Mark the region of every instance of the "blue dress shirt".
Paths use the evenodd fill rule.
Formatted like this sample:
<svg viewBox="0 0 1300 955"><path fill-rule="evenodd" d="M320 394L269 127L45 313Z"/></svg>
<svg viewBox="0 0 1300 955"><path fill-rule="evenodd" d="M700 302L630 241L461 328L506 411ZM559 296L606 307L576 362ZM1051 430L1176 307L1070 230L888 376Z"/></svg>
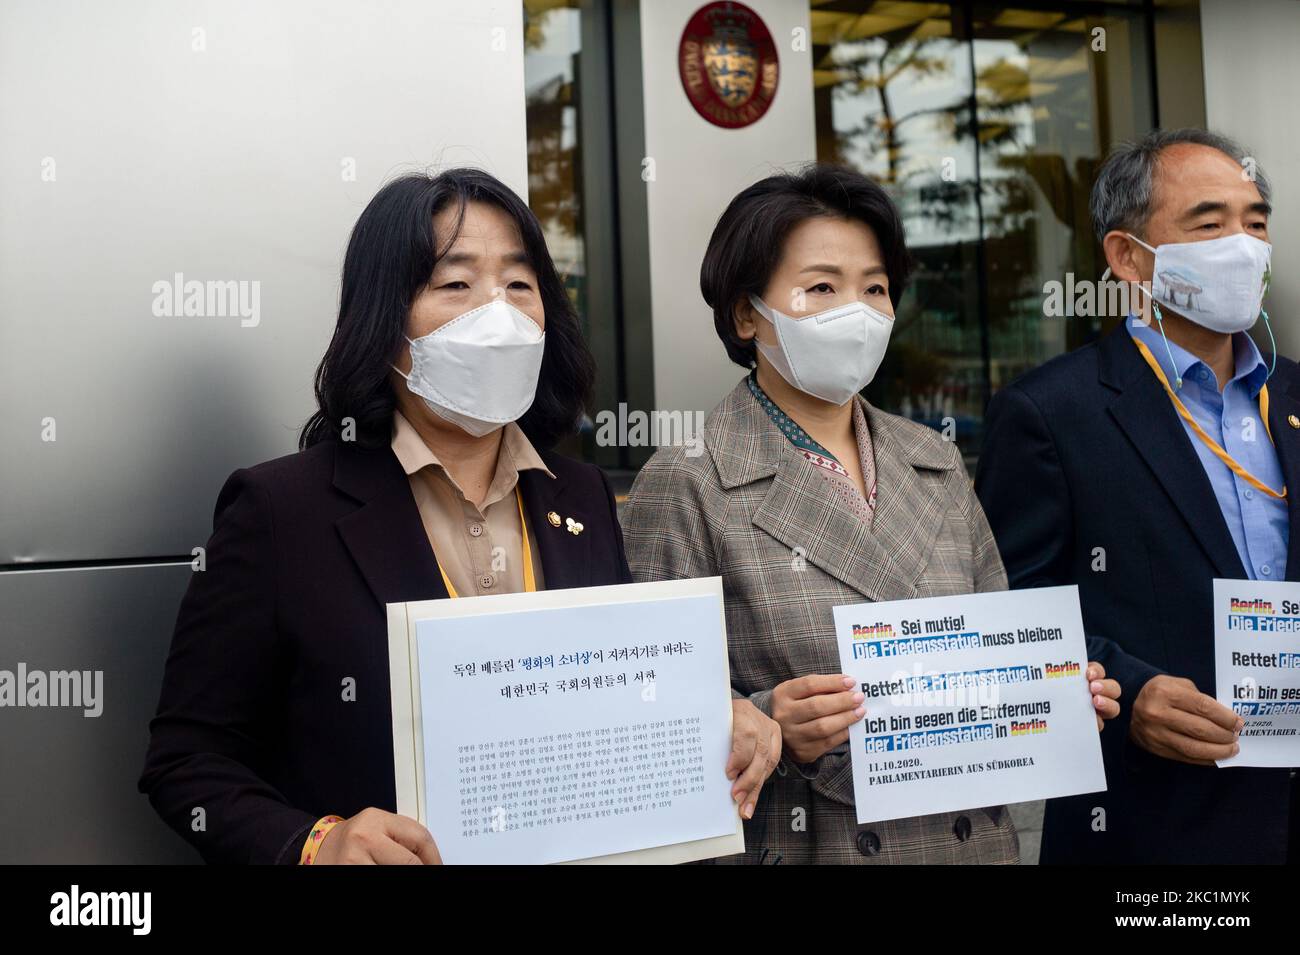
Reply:
<svg viewBox="0 0 1300 955"><path fill-rule="evenodd" d="M1147 346L1174 388L1177 375L1182 377L1182 389L1175 392L1202 429L1259 481L1278 492L1285 486L1279 460L1260 415L1258 396L1269 371L1256 345L1244 331L1233 335L1235 373L1220 393L1215 372L1195 356L1172 341L1168 343L1175 367L1171 369L1160 330L1154 323L1148 327L1131 315L1125 323L1132 337ZM1207 474L1249 579L1285 580L1289 524L1287 502L1262 493L1239 477L1179 418Z"/></svg>

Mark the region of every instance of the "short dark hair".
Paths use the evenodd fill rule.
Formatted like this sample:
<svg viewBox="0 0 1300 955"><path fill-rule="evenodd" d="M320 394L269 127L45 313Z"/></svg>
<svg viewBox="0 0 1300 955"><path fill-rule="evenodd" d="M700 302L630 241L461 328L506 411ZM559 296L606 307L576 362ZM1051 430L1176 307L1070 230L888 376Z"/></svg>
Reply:
<svg viewBox="0 0 1300 955"><path fill-rule="evenodd" d="M1182 144L1200 145L1218 150L1244 167L1251 164L1254 181L1263 201L1270 202L1271 184L1259 165L1253 161L1246 148L1227 136L1198 127L1188 127L1170 130L1154 129L1136 141L1120 143L1113 149L1099 170L1090 195L1090 211L1097 239L1102 240L1110 231L1122 230L1137 234L1144 231L1154 205L1155 174L1162 153L1171 146Z"/></svg>
<svg viewBox="0 0 1300 955"><path fill-rule="evenodd" d="M581 333L580 323L549 253L540 224L530 209L510 188L483 170L456 167L442 172L407 174L388 183L375 195L354 225L343 263L340 306L334 334L316 372L314 389L319 409L308 419L299 437L300 450L340 434L345 416L355 420L357 445L373 448L389 444L395 400L389 374L404 340L406 321L413 301L459 233L467 202L483 202L503 210L518 226L527 260L537 276L545 318L545 346L534 403L518 423L533 444L546 449L576 429L591 392L595 364ZM439 249L432 219L451 204L460 210L455 229Z"/></svg>
<svg viewBox="0 0 1300 955"><path fill-rule="evenodd" d="M761 297L783 254L785 241L792 229L812 217L853 219L864 223L872 230L879 243L889 283L889 298L896 308L911 270L900 213L884 189L862 174L842 166L814 162L798 170L770 176L746 188L733 199L718 219L701 266L700 285L705 302L713 309L716 331L733 361L747 368L755 364L754 342L741 339L735 331L734 308L750 294Z"/></svg>

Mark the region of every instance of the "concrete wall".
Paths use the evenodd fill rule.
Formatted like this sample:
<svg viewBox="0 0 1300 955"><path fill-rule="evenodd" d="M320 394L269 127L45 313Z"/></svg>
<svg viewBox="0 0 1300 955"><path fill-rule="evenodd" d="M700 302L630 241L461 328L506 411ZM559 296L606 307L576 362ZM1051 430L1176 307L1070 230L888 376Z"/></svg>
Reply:
<svg viewBox="0 0 1300 955"><path fill-rule="evenodd" d="M659 0L642 4L641 26L646 158L653 160L654 180L645 184L648 216L655 405L660 410L710 411L745 372L729 361L714 330L712 314L699 294L699 269L710 234L721 212L736 193L782 166L815 160L811 56L791 48L796 28L806 37L810 20L808 0L745 0L766 22L777 48L780 70L778 90L767 113L754 124L740 129L717 128L698 115L684 92L678 70L678 50L682 32L702 0ZM628 322L643 320L638 315L628 315Z"/></svg>
<svg viewBox="0 0 1300 955"><path fill-rule="evenodd" d="M1300 183L1296 160L1300 153L1300 111L1295 92L1300 86L1300 61L1296 48L1300 38L1300 0L1201 0L1202 33L1207 126L1240 140L1252 152L1269 177L1273 188L1270 236L1273 247L1273 278L1264 305L1272 321L1280 354L1300 359ZM1268 355L1267 334L1260 323L1255 338Z"/></svg>

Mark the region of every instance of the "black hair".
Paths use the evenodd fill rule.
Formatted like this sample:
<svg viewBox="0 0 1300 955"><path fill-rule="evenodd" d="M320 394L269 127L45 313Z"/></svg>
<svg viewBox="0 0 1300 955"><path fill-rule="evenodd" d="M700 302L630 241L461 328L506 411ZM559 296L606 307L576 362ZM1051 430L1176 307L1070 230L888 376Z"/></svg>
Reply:
<svg viewBox="0 0 1300 955"><path fill-rule="evenodd" d="M911 270L900 214L885 190L862 174L835 164L811 163L797 171L770 176L750 186L736 196L721 215L711 237L700 270L700 288L706 302L713 310L716 331L733 361L749 369L755 362L755 345L737 335L734 318L736 306L751 294L761 297L781 259L786 239L794 227L813 217L856 219L870 227L879 243L889 284L889 298L896 308Z"/></svg>
<svg viewBox="0 0 1300 955"><path fill-rule="evenodd" d="M314 376L318 410L306 422L299 437L300 450L342 434L344 418L354 419L356 444L370 448L385 446L391 441L392 417L396 402L389 374L403 343L410 306L458 235L467 202L489 203L505 212L517 225L528 260L537 277L545 319L546 341L534 403L518 423L533 444L545 449L576 429L590 394L595 364L583 338L578 318L550 256L540 224L530 209L511 189L484 170L454 168L442 172L407 174L388 183L370 201L352 230L343 264L339 313L334 333ZM439 249L432 219L451 204L460 210L456 226Z"/></svg>

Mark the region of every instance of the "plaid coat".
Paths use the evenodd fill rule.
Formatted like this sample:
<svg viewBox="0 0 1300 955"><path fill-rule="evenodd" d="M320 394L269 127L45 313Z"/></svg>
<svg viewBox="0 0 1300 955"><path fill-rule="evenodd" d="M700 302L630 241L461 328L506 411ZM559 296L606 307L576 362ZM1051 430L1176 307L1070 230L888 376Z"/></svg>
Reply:
<svg viewBox="0 0 1300 955"><path fill-rule="evenodd" d="M742 381L705 421L702 448L668 447L658 450L633 484L622 520L629 563L636 581L718 576L723 578L733 695L747 698L771 716L771 691L778 683L807 674L841 672L831 609L840 604L1007 589L1006 576L992 535L955 446L931 430L863 403L873 441L879 494L871 530L830 494L824 477L781 433ZM1009 814L1003 806L857 825L847 744L802 767L784 757L764 787L753 818L745 824L747 852L717 862L741 863L1018 863L1020 843Z"/></svg>

